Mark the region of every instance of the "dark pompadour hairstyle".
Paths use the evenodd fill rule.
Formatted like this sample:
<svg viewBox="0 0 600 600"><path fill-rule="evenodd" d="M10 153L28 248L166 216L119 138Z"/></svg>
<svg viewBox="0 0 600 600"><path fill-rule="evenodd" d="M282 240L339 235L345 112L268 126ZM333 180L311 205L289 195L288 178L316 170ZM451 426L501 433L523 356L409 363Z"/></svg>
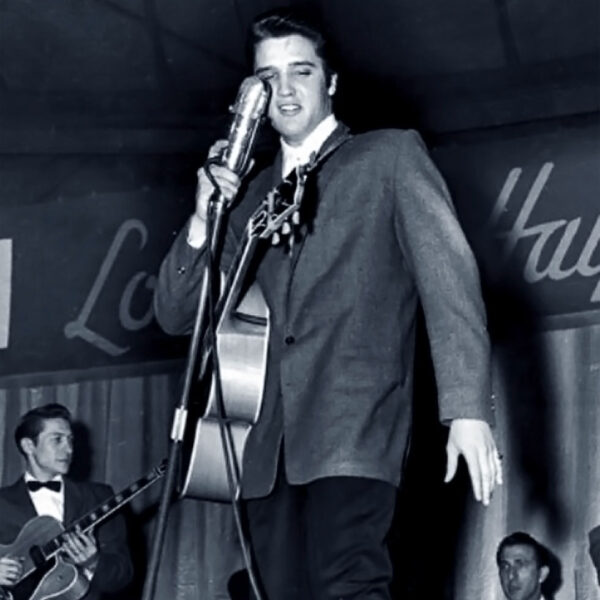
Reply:
<svg viewBox="0 0 600 600"><path fill-rule="evenodd" d="M538 568L545 566L548 567L550 562L547 549L534 538L530 535L521 531L517 531L504 538L499 544L496 555L496 564L500 564L501 555L504 548L517 545L525 545L531 547L535 552Z"/></svg>
<svg viewBox="0 0 600 600"><path fill-rule="evenodd" d="M68 409L63 405L56 403L50 403L31 410L22 416L15 431L15 440L18 450L23 453L20 443L22 439L28 438L36 442L39 435L44 427L44 422L49 419L54 419L58 418L63 419L70 423L72 422L72 418Z"/></svg>
<svg viewBox="0 0 600 600"><path fill-rule="evenodd" d="M259 43L267 39L284 37L295 34L305 37L313 43L316 55L322 59L328 84L333 74L337 72L338 62L332 48L328 33L314 12L306 8L282 8L268 11L257 16L251 25L248 38L248 57L252 65L255 47Z"/></svg>

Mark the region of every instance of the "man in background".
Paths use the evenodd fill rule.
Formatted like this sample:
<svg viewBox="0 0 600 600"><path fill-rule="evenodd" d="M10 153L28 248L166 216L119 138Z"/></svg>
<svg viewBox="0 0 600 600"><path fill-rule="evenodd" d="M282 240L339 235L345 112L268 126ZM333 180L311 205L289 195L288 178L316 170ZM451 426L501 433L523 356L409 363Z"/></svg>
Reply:
<svg viewBox="0 0 600 600"><path fill-rule="evenodd" d="M542 591L543 584L548 577L550 570L548 554L545 547L527 533L521 532L515 532L503 539L498 546L496 557L502 589L507 600L545 600Z"/></svg>
<svg viewBox="0 0 600 600"><path fill-rule="evenodd" d="M25 472L14 484L0 489L0 544L10 545L17 537L25 523L37 516L51 516L66 527L115 494L109 485L90 482L74 482L67 477L74 451L71 415L67 408L59 404L46 404L23 415L15 431L15 442L25 461ZM73 531L65 535L62 551L64 558L77 566L81 576L89 579L90 588L84 600L99 600L103 593L112 593L124 589L131 580L133 571L126 538L126 528L122 517L117 515L98 527L98 532ZM0 559L0 586L8 590L21 578L23 557L6 556Z"/></svg>

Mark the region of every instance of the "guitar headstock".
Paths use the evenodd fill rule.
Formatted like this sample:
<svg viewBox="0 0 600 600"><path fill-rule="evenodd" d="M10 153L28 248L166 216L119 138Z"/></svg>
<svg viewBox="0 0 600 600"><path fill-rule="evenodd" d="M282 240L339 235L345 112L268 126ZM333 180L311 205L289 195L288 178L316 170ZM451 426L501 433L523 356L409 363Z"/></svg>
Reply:
<svg viewBox="0 0 600 600"><path fill-rule="evenodd" d="M269 192L249 222L249 233L251 237L257 237L261 239L270 239L273 245L279 244L283 236L293 236L295 230L300 224L300 209L304 193L305 184L309 170L307 166L298 167L277 186Z"/></svg>

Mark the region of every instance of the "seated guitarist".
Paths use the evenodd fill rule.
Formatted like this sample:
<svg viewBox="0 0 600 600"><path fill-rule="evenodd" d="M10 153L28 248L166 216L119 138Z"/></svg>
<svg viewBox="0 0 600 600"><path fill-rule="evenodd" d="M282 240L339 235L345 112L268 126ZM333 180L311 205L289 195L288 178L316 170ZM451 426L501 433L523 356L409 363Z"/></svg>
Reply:
<svg viewBox="0 0 600 600"><path fill-rule="evenodd" d="M25 474L13 484L0 489L0 544L10 545L17 537L23 525L36 516L49 515L67 526L114 494L110 486L91 482L75 482L67 478L73 454L73 438L70 413L67 408L59 404L49 404L32 410L23 415L15 432L15 441L26 462ZM123 518L117 515L98 528L98 532L75 532L66 534L63 549L64 557L79 567L80 573L91 581L88 593L84 595L85 600L99 600L103 593L114 593L126 587L132 578L133 570L126 539L126 530ZM22 568L22 556L0 558L0 586L11 586L20 580Z"/></svg>

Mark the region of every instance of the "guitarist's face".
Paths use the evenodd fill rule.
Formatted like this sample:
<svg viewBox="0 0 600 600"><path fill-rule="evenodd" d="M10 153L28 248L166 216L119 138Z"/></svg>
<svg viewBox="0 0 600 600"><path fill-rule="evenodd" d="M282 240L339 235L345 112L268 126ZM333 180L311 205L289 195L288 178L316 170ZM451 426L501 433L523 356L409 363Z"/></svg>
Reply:
<svg viewBox="0 0 600 600"><path fill-rule="evenodd" d="M45 420L43 429L35 442L30 439L23 439L23 448L27 457L28 467L32 475L43 482L59 475L63 475L68 472L71 462L73 451L73 436L70 424L63 419L57 418Z"/></svg>

